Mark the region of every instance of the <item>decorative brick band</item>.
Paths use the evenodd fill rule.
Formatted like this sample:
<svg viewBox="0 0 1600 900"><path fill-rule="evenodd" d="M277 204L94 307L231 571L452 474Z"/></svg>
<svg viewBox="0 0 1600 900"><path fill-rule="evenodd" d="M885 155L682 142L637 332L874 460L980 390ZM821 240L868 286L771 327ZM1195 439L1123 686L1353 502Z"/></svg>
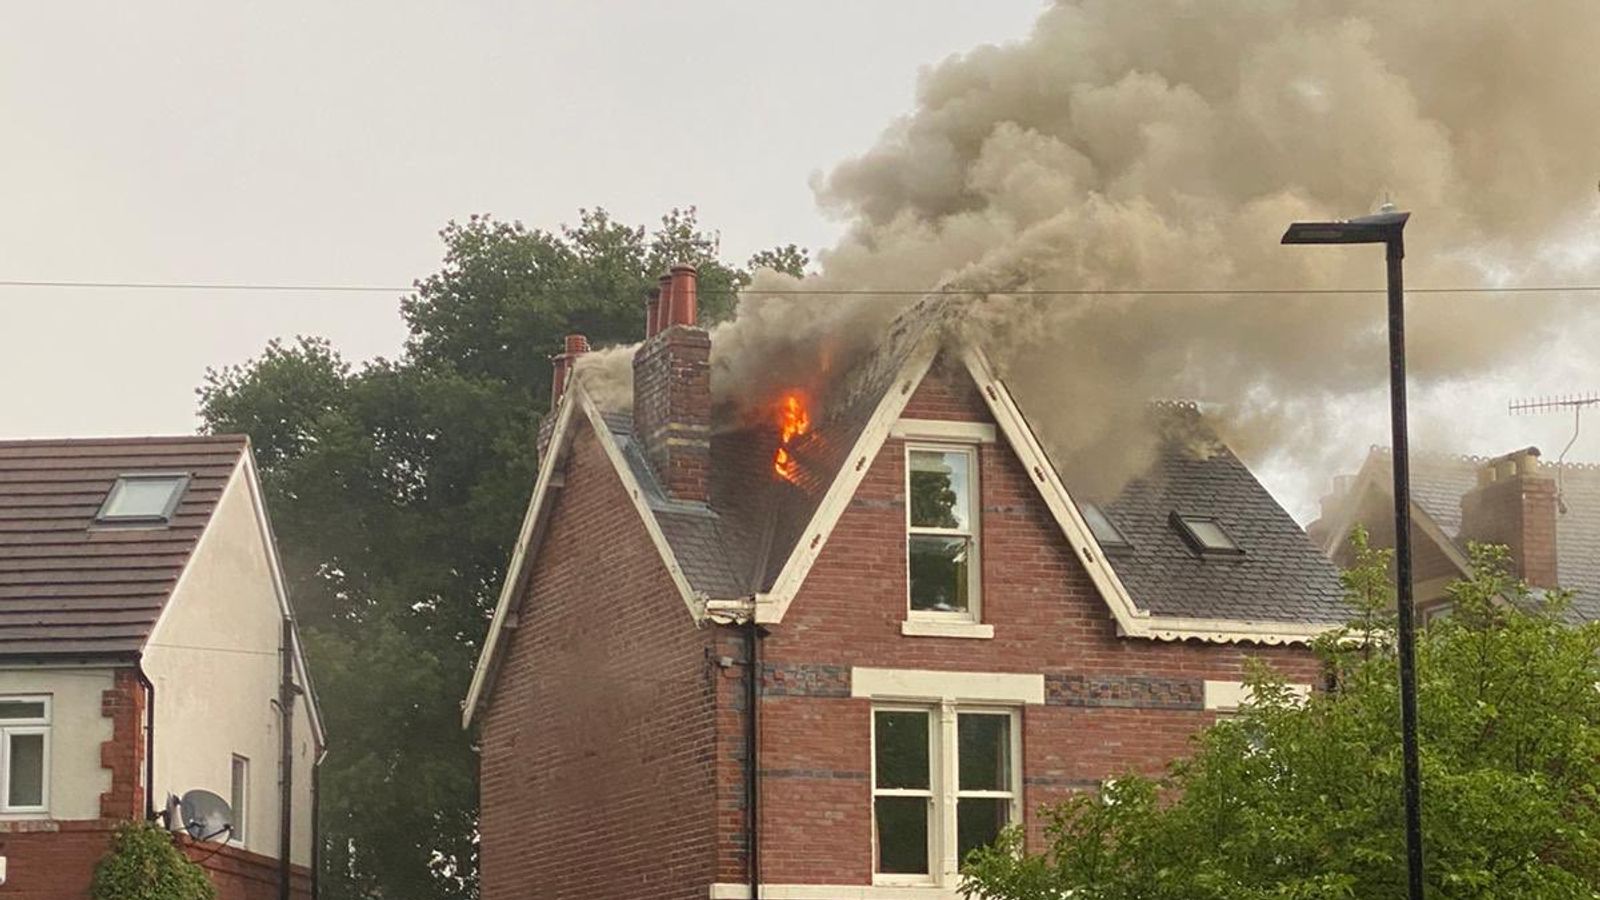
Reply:
<svg viewBox="0 0 1600 900"><path fill-rule="evenodd" d="M1205 704L1203 680L1196 678L1170 678L1139 676L1072 675L1045 675L1046 701L1047 705L1149 709L1177 709L1204 710Z"/></svg>
<svg viewBox="0 0 1600 900"><path fill-rule="evenodd" d="M1079 790L1099 790L1103 783L1101 780L1049 775L1030 775L1024 777L1023 782L1025 786L1050 787L1061 787Z"/></svg>
<svg viewBox="0 0 1600 900"><path fill-rule="evenodd" d="M865 781L869 779L868 773L864 771L836 770L791 769L762 769L760 773L763 778L801 780L828 780Z"/></svg>
<svg viewBox="0 0 1600 900"><path fill-rule="evenodd" d="M845 698L851 697L851 672L848 666L776 663L763 665L763 697L790 696Z"/></svg>

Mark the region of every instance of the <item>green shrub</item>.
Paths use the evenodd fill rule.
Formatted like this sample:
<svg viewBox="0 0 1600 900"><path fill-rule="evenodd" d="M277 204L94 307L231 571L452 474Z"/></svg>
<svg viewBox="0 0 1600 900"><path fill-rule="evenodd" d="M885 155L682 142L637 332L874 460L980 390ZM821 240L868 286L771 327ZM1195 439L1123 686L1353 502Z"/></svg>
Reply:
<svg viewBox="0 0 1600 900"><path fill-rule="evenodd" d="M91 890L92 900L215 900L216 890L201 867L188 859L175 844L172 836L153 822L134 822L121 826L114 836L111 848L97 866Z"/></svg>

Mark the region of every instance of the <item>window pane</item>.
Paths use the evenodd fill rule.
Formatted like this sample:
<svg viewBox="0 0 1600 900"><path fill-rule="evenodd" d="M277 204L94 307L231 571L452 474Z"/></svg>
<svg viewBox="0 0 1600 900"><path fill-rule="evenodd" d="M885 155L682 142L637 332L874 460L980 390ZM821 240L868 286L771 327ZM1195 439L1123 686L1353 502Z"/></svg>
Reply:
<svg viewBox="0 0 1600 900"><path fill-rule="evenodd" d="M928 713L912 711L880 711L875 713L875 733L876 787L881 788L914 789L929 790L930 784Z"/></svg>
<svg viewBox="0 0 1600 900"><path fill-rule="evenodd" d="M184 479L180 476L167 477L119 479L115 485L102 513L102 519L163 517L175 493L182 487Z"/></svg>
<svg viewBox="0 0 1600 900"><path fill-rule="evenodd" d="M957 836L958 862L964 862L968 853L977 848L992 844L1009 821L1010 809L1010 800L1002 798L960 798L957 805Z"/></svg>
<svg viewBox="0 0 1600 900"><path fill-rule="evenodd" d="M970 539L961 537L950 538L914 535L909 538L910 605L912 610L935 611L967 611L968 605Z"/></svg>
<svg viewBox="0 0 1600 900"><path fill-rule="evenodd" d="M2 700L0 704L0 720L9 720L26 719L33 720L42 719L45 714L45 705L43 701Z"/></svg>
<svg viewBox="0 0 1600 900"><path fill-rule="evenodd" d="M1219 523L1211 519L1187 517L1182 517L1183 522L1203 549L1223 551L1233 551L1239 548Z"/></svg>
<svg viewBox="0 0 1600 900"><path fill-rule="evenodd" d="M1124 547L1129 545L1127 539L1099 507L1091 503L1081 503L1080 510L1095 539L1104 547Z"/></svg>
<svg viewBox="0 0 1600 900"><path fill-rule="evenodd" d="M43 805L44 771L44 736L40 734L21 734L10 736L10 761L8 805L14 807L35 807Z"/></svg>
<svg viewBox="0 0 1600 900"><path fill-rule="evenodd" d="M233 828L231 837L235 840L243 841L245 837L245 822L247 814L248 762L243 758L235 755L232 759L231 782L231 796L230 803L233 820Z"/></svg>
<svg viewBox="0 0 1600 900"><path fill-rule="evenodd" d="M959 790L1011 791L1010 767L1010 716L1001 714L960 714L958 718L958 730Z"/></svg>
<svg viewBox="0 0 1600 900"><path fill-rule="evenodd" d="M914 527L943 528L970 531L969 498L970 489L969 470L970 457L964 452L914 450L909 453L910 524Z"/></svg>
<svg viewBox="0 0 1600 900"><path fill-rule="evenodd" d="M929 870L928 836L931 799L920 797L877 797L874 801L878 872L890 874L927 874Z"/></svg>

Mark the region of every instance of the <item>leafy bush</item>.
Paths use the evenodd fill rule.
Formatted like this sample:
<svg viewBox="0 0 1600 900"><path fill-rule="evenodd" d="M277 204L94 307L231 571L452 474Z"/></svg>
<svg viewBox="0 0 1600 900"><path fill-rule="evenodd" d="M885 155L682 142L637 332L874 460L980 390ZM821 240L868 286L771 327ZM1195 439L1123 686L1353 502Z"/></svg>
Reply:
<svg viewBox="0 0 1600 900"><path fill-rule="evenodd" d="M91 889L91 900L215 900L216 890L201 867L188 859L174 843L172 836L152 822L133 822L120 827L113 838L112 847L97 865Z"/></svg>

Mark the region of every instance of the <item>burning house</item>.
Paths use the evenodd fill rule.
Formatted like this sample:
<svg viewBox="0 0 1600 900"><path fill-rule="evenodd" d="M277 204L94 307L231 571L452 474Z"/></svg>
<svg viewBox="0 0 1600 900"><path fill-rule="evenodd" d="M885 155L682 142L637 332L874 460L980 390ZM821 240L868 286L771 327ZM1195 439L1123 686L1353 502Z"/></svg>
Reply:
<svg viewBox="0 0 1600 900"><path fill-rule="evenodd" d="M1074 491L1036 437L1036 420L1073 410L1021 408L980 345L955 336L962 308L932 299L892 321L862 358L811 383L743 403L763 416L725 416L710 391L712 339L697 323L695 270L676 267L649 302L644 340L634 353L631 410L605 410L572 367L588 342L573 338L557 361L556 391L537 480L464 709L464 724L481 734L483 897L730 898L955 897L961 855L1017 821L1035 830L1037 808L1130 769L1154 773L1186 750L1190 735L1242 701L1245 660L1264 659L1297 685L1321 680L1307 642L1346 616L1337 571L1189 404L1160 403L1146 413L1160 438L1145 471L1110 492Z"/></svg>

